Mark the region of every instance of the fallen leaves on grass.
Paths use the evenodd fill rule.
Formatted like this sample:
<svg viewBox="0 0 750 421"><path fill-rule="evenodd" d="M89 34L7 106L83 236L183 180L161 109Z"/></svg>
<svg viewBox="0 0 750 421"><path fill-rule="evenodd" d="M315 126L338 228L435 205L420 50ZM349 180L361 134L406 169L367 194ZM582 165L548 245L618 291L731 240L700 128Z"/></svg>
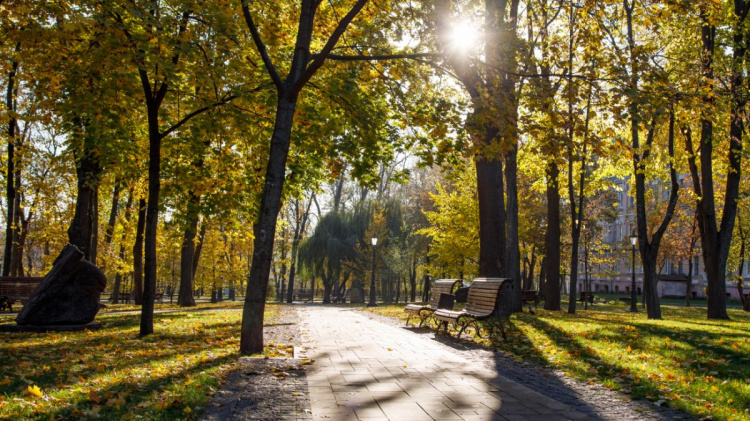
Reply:
<svg viewBox="0 0 750 421"><path fill-rule="evenodd" d="M104 327L98 331L5 334L0 344L0 402L2 417L14 419L65 419L74 418L125 419L139 417L147 419L181 420L195 418L219 385L220 380L236 363L238 356L241 311L207 311L159 313L155 315L155 334L138 338L139 314L104 313L97 317ZM293 346L275 345L267 353L282 356L293 355ZM266 322L272 323L278 312L277 306L267 305Z"/></svg>

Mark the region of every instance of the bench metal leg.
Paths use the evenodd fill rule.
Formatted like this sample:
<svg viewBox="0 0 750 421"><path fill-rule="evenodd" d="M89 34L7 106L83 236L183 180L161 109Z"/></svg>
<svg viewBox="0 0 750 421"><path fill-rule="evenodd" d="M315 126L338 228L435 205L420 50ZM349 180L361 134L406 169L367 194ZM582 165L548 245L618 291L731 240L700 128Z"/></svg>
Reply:
<svg viewBox="0 0 750 421"><path fill-rule="evenodd" d="M420 323L418 327L421 328L422 328L428 317L428 315L422 315L420 312L420 316L421 318Z"/></svg>
<svg viewBox="0 0 750 421"><path fill-rule="evenodd" d="M470 323L469 321L465 321L462 323L459 323L459 321L457 319L456 324L457 329L459 324L461 325L461 327L456 336L457 340L461 335L467 327L468 327Z"/></svg>
<svg viewBox="0 0 750 421"><path fill-rule="evenodd" d="M449 322L436 319L435 319L437 323L437 327L436 334L439 334L441 328L444 328L444 333L447 334L448 324L448 323Z"/></svg>

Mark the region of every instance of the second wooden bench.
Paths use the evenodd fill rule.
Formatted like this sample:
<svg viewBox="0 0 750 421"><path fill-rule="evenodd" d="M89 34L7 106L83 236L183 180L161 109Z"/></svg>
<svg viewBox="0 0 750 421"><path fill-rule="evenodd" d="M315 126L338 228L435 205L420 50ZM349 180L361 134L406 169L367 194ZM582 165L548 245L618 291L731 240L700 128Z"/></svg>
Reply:
<svg viewBox="0 0 750 421"><path fill-rule="evenodd" d="M494 329L492 324L488 330L478 323L493 316L498 316L499 328L505 340L506 334L502 322L499 318L510 316L511 309L509 303L498 304L498 298L504 290L505 296L510 298L510 291L513 287L511 278L477 278L471 283L468 294L467 302L463 310L457 311L439 309L435 311L434 318L442 322L438 327L438 333L442 325L447 333L448 324L452 323L457 331L456 339L469 327L473 327L477 336L483 336L480 330L485 329L487 333L486 337L491 337Z"/></svg>
<svg viewBox="0 0 750 421"><path fill-rule="evenodd" d="M404 307L405 312L409 314L406 321L407 326L411 317L415 315L421 318L419 326L420 328L424 323L439 307L441 294L452 294L455 286L461 287L462 280L458 279L442 279L436 281L432 287L429 304L425 305L415 304L410 304Z"/></svg>

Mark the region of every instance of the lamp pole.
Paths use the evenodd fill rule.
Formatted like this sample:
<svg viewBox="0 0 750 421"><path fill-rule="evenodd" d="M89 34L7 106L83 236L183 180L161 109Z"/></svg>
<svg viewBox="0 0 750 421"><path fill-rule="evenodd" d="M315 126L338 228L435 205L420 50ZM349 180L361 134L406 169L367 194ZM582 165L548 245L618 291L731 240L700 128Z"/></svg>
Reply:
<svg viewBox="0 0 750 421"><path fill-rule="evenodd" d="M372 247L372 265L371 272L370 295L369 301L366 307L373 307L377 306L375 296L376 298L375 291L375 269L376 253L377 237L372 237L371 241Z"/></svg>
<svg viewBox="0 0 750 421"><path fill-rule="evenodd" d="M631 301L630 312L638 312L637 307L636 281L635 272L635 247L638 239L634 231L629 238L631 243L632 249L631 280Z"/></svg>

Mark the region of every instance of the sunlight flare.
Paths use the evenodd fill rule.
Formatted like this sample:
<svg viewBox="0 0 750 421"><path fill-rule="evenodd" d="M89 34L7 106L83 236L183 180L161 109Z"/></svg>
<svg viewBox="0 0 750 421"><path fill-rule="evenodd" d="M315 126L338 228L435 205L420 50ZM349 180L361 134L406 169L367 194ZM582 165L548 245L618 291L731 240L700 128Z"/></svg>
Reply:
<svg viewBox="0 0 750 421"><path fill-rule="evenodd" d="M476 49L479 38L479 30L478 26L468 20L461 20L454 24L450 34L450 39L451 47L454 51L462 53L471 53Z"/></svg>

